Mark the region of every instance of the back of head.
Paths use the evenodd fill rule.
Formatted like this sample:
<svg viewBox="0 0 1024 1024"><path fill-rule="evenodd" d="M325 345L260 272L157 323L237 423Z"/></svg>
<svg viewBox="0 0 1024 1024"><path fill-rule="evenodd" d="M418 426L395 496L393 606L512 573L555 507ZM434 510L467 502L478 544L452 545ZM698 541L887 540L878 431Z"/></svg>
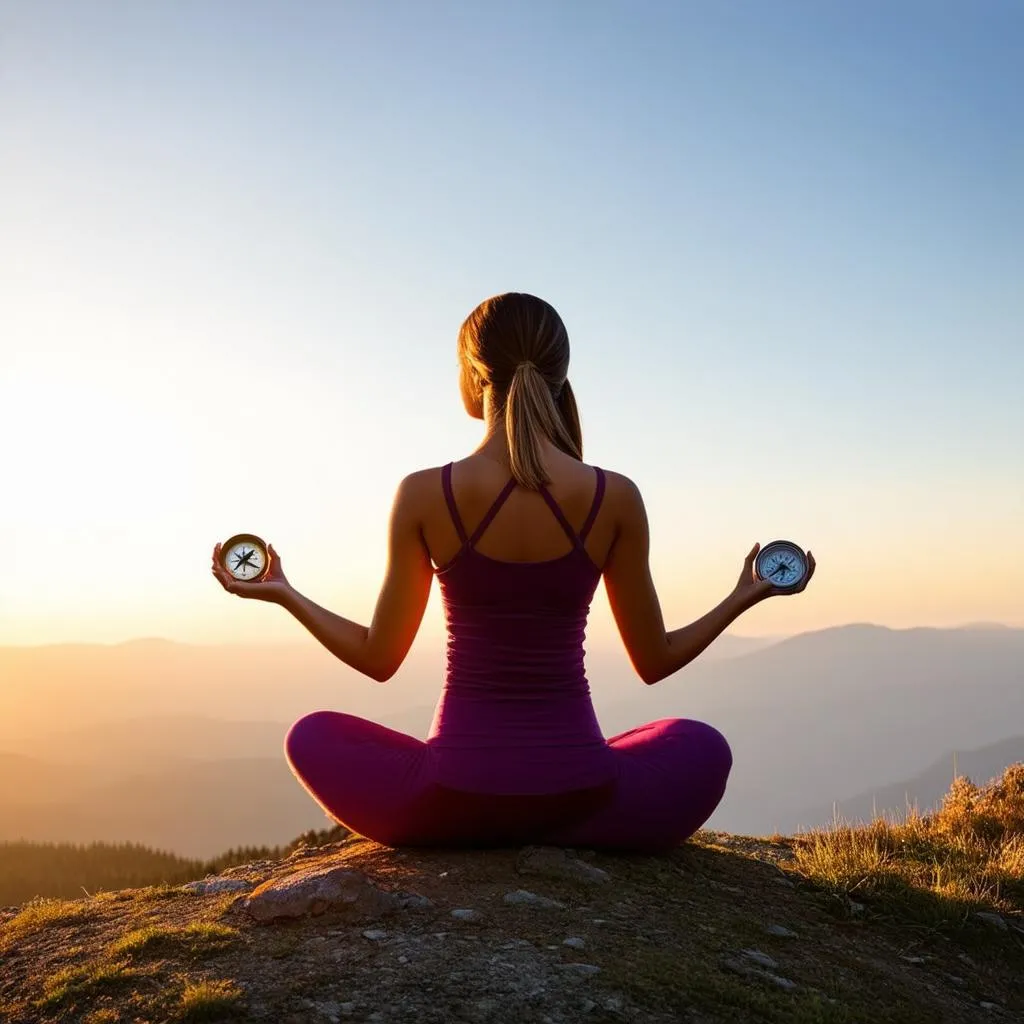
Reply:
<svg viewBox="0 0 1024 1024"><path fill-rule="evenodd" d="M492 388L492 399L504 417L512 472L519 484L535 489L548 481L543 462L543 443L546 439L571 456L582 460L582 435L577 407L567 376L569 360L569 338L561 318L550 304L530 294L506 293L485 300L466 319L459 332L458 346L464 395L482 398L483 388Z"/></svg>

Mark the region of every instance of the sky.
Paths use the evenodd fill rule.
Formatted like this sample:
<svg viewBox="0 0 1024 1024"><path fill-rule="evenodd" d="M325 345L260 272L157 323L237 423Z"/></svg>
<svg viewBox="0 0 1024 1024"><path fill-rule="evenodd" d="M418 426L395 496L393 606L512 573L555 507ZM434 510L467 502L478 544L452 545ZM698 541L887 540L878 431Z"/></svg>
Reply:
<svg viewBox="0 0 1024 1024"><path fill-rule="evenodd" d="M727 594L751 543L785 537L815 551L819 572L806 594L761 604L734 626L747 635L791 633L861 620L897 627L995 621L1023 626L1024 443L1024 236L1023 7L1014 0L808 2L267 2L0 0L0 643L31 644L157 636L199 642L295 639L302 631L279 609L226 596L207 572L213 542L245 530L273 541L296 588L345 616L368 622L383 572L388 508L402 475L468 454L481 435L458 401L455 338L460 322L483 297L507 290L531 291L553 302L568 326L587 460L633 477L648 504L653 568L669 627L695 618ZM590 630L595 644L615 641L603 595ZM435 592L423 631L431 643L443 628Z"/></svg>

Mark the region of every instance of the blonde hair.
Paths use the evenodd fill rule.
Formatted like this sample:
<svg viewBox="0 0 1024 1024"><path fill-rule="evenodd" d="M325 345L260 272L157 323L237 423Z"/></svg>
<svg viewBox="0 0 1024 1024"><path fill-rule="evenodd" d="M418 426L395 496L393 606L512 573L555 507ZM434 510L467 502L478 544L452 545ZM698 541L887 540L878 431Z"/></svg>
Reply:
<svg viewBox="0 0 1024 1024"><path fill-rule="evenodd" d="M549 303L525 293L507 293L484 300L467 318L459 331L458 346L464 385L475 393L490 385L504 418L512 473L518 483L534 490L549 481L542 458L542 442L546 439L571 456L582 460L582 435L577 405L567 377L569 358L569 337L560 316Z"/></svg>

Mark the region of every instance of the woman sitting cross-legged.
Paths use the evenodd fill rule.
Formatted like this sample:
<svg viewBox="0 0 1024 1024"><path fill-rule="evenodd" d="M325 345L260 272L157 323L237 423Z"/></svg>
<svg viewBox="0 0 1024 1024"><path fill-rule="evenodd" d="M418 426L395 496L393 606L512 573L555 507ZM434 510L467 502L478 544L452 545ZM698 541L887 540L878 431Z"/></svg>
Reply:
<svg viewBox="0 0 1024 1024"><path fill-rule="evenodd" d="M215 548L212 572L232 594L281 604L342 662L376 680L385 681L400 667L418 630L434 576L440 585L448 633L446 677L426 742L339 711L318 711L295 722L286 739L287 758L302 784L331 817L362 835L390 845L483 845L536 843L657 852L681 843L707 820L723 795L731 765L731 752L721 733L701 722L678 718L656 721L606 740L595 717L584 668L584 637L590 603L601 578L630 660L645 684L657 683L691 661L746 609L780 591L753 573L757 546L748 554L736 587L722 603L691 625L667 632L648 565L648 527L641 495L628 477L583 464L579 417L568 379L569 344L564 324L549 303L513 292L488 299L472 312L459 332L460 388L466 411L487 426L483 442L463 460L413 473L399 485L392 512L387 574L369 627L356 624L313 603L290 586L272 548L268 573L261 582L238 583L225 571Z"/></svg>

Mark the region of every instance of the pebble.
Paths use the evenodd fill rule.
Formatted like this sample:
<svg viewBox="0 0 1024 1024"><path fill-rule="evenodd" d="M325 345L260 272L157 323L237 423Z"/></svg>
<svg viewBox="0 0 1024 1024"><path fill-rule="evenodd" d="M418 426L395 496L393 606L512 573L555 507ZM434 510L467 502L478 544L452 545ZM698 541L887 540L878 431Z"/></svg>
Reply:
<svg viewBox="0 0 1024 1024"><path fill-rule="evenodd" d="M565 905L561 902L520 889L506 893L503 899L506 904L515 905L527 905L536 907L540 909L564 909Z"/></svg>
<svg viewBox="0 0 1024 1024"><path fill-rule="evenodd" d="M901 955L901 959L907 963L916 964L923 964L927 962L927 958L922 956Z"/></svg>
<svg viewBox="0 0 1024 1024"><path fill-rule="evenodd" d="M784 926L777 924L771 924L764 929L765 933L772 936L780 938L796 939L799 937L796 932Z"/></svg>
<svg viewBox="0 0 1024 1024"><path fill-rule="evenodd" d="M254 888L254 883L242 879L222 878L215 877L191 882L181 886L182 890L197 895L205 895L236 891L246 891Z"/></svg>
<svg viewBox="0 0 1024 1024"><path fill-rule="evenodd" d="M999 1004L989 1001L981 1001L979 1004L980 1008L984 1009L988 1011L1000 1009Z"/></svg>
<svg viewBox="0 0 1024 1024"><path fill-rule="evenodd" d="M432 901L427 897L419 894L404 894L399 897L400 901L400 906L404 909L411 909L415 910L424 909L432 909L434 905Z"/></svg>
<svg viewBox="0 0 1024 1024"><path fill-rule="evenodd" d="M756 949L745 949L741 951L744 957L760 966L769 970L774 970L778 968L778 963L773 958L761 951Z"/></svg>
<svg viewBox="0 0 1024 1024"><path fill-rule="evenodd" d="M450 915L453 919L470 922L479 920L480 916L479 912L471 908L458 908L451 911Z"/></svg>
<svg viewBox="0 0 1024 1024"><path fill-rule="evenodd" d="M585 963L565 963L557 965L558 968L568 973L576 974L582 976L592 976L600 972L601 968L599 966Z"/></svg>
<svg viewBox="0 0 1024 1024"><path fill-rule="evenodd" d="M387 938L388 932L382 929L367 929L362 932L363 937L372 941L380 941Z"/></svg>
<svg viewBox="0 0 1024 1024"><path fill-rule="evenodd" d="M586 944L583 938L573 936L575 937L568 937L563 940L563 945L575 949L584 949Z"/></svg>

